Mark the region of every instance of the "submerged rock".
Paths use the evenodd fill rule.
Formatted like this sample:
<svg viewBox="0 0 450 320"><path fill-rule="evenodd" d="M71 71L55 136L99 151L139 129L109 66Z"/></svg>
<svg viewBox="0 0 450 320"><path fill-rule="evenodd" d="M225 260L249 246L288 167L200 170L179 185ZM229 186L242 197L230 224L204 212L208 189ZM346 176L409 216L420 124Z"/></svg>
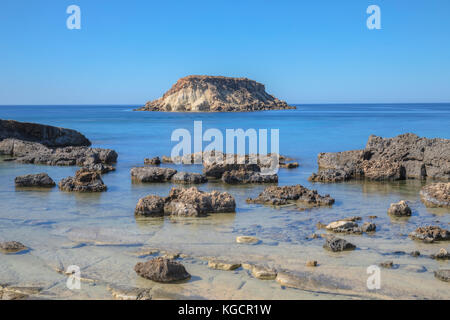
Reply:
<svg viewBox="0 0 450 320"><path fill-rule="evenodd" d="M242 266L241 265L240 263L235 263L218 260L211 260L209 261L208 262L208 267L219 270L230 271L234 270Z"/></svg>
<svg viewBox="0 0 450 320"><path fill-rule="evenodd" d="M148 167L135 167L130 170L131 176L133 180L140 182L166 182L170 180L177 172L176 170L170 168Z"/></svg>
<svg viewBox="0 0 450 320"><path fill-rule="evenodd" d="M266 93L264 85L255 81L245 78L235 78L219 76L191 75L178 80L176 84L159 99L149 102L143 107L135 110L144 111L193 111L225 112L240 111L272 110L279 109L296 109L286 104L286 102L279 100L271 95Z"/></svg>
<svg viewBox="0 0 450 320"><path fill-rule="evenodd" d="M207 178L203 175L198 173L184 172L179 172L174 175L173 175L171 180L176 183L189 184L198 184L207 182Z"/></svg>
<svg viewBox="0 0 450 320"><path fill-rule="evenodd" d="M164 214L164 207L165 203L164 198L154 195L149 195L139 200L135 209L135 215L140 216L145 216L154 217L163 216Z"/></svg>
<svg viewBox="0 0 450 320"><path fill-rule="evenodd" d="M450 207L450 183L433 183L435 184L428 185L422 188L420 192L421 199L423 203L424 203L426 207Z"/></svg>
<svg viewBox="0 0 450 320"><path fill-rule="evenodd" d="M442 248L441 248L438 253L431 255L432 260L433 259L442 260L449 260L450 258L450 254L446 249Z"/></svg>
<svg viewBox="0 0 450 320"><path fill-rule="evenodd" d="M14 254L28 250L30 249L21 243L16 241L8 241L6 242L0 242L0 252L7 254Z"/></svg>
<svg viewBox="0 0 450 320"><path fill-rule="evenodd" d="M334 199L328 195L322 196L318 194L316 190L310 190L300 185L295 185L293 186L271 186L266 188L257 198L251 199L247 199L247 202L252 203L259 203L273 205L284 205L290 202L299 202L315 206L329 206L334 203Z"/></svg>
<svg viewBox="0 0 450 320"><path fill-rule="evenodd" d="M426 178L446 180L450 180L450 140L435 138L431 139L419 137L411 132L391 138L378 137L373 135L369 137L365 149L332 153L321 153L318 157L319 173L311 176L311 180L316 181L331 182L342 181L350 179L391 180L402 180L410 178L424 179ZM322 170L335 170L323 173Z"/></svg>
<svg viewBox="0 0 450 320"><path fill-rule="evenodd" d="M189 279L190 275L182 264L169 259L159 257L150 260L144 263L138 262L134 269L137 274L142 277L153 281L166 283L179 281Z"/></svg>
<svg viewBox="0 0 450 320"><path fill-rule="evenodd" d="M381 262L379 265L379 266L384 268L391 269L395 266L394 265L393 261L383 261L385 262Z"/></svg>
<svg viewBox="0 0 450 320"><path fill-rule="evenodd" d="M31 174L19 176L15 178L15 185L18 187L53 187L56 185L54 181L49 177L47 173L40 173L38 174Z"/></svg>
<svg viewBox="0 0 450 320"><path fill-rule="evenodd" d="M258 238L250 236L239 236L237 237L236 238L236 242L242 244L255 244L260 242L260 240Z"/></svg>
<svg viewBox="0 0 450 320"><path fill-rule="evenodd" d="M449 282L450 282L450 269L442 269L434 272L434 276L438 279L442 281Z"/></svg>
<svg viewBox="0 0 450 320"><path fill-rule="evenodd" d="M356 246L349 242L343 239L334 237L330 237L328 238L327 238L323 247L328 250L334 252L353 250L357 247Z"/></svg>
<svg viewBox="0 0 450 320"><path fill-rule="evenodd" d="M375 232L376 230L376 224L368 222L365 222L362 226L362 231L367 233L370 232Z"/></svg>
<svg viewBox="0 0 450 320"><path fill-rule="evenodd" d="M231 171L227 171L223 174L221 179L224 183L231 184L249 184L270 183L278 183L278 174L263 174L259 172L239 170L233 170Z"/></svg>
<svg viewBox="0 0 450 320"><path fill-rule="evenodd" d="M391 204L389 209L388 210L388 214L401 217L404 216L411 216L412 212L406 201L402 201L404 200L401 201L397 203L393 203Z"/></svg>
<svg viewBox="0 0 450 320"><path fill-rule="evenodd" d="M94 171L90 171L87 169L82 168L77 171L74 177L70 177L62 179L58 185L61 191L77 192L102 192L107 190L107 186L103 182L99 173Z"/></svg>
<svg viewBox="0 0 450 320"><path fill-rule="evenodd" d="M107 289L111 292L111 294L115 300L152 300L151 289L140 288L123 286L110 285L109 284Z"/></svg>
<svg viewBox="0 0 450 320"><path fill-rule="evenodd" d="M145 158L144 160L144 164L147 165L157 165L161 164L161 161L159 157L157 155L156 157L150 158Z"/></svg>
<svg viewBox="0 0 450 320"><path fill-rule="evenodd" d="M437 226L426 226L424 227L420 227L418 228L414 231L409 234L409 238L410 237L415 240L422 240L422 241L430 243L435 241L439 241L444 240L442 241L450 240L450 231L444 229Z"/></svg>
<svg viewBox="0 0 450 320"><path fill-rule="evenodd" d="M316 260L308 260L305 265L308 267L316 267L318 263L317 262Z"/></svg>
<svg viewBox="0 0 450 320"><path fill-rule="evenodd" d="M276 279L277 275L277 271L275 269L263 266L259 266L255 265L257 266L253 266L251 270L253 276L258 279L265 280L272 280Z"/></svg>

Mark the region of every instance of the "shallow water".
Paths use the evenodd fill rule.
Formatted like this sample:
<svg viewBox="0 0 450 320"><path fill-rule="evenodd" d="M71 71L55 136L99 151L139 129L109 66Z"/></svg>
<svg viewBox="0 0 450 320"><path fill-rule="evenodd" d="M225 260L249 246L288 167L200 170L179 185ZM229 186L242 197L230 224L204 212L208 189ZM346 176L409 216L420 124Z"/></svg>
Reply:
<svg viewBox="0 0 450 320"><path fill-rule="evenodd" d="M77 168L28 165L0 161L0 240L17 240L30 247L31 251L16 255L0 255L0 283L41 286L45 289L40 295L45 298L92 299L111 299L107 284L154 288L155 298L289 299L378 298L450 298L449 285L434 278L432 271L448 267L448 262L439 262L426 257L443 247L449 249L448 243L424 244L410 240L406 235L418 226L432 224L448 228L450 221L449 211L445 209L428 209L421 203L418 194L423 182L413 180L393 183L355 182L332 184L309 183L306 178L317 169L316 158L319 153L363 148L370 133L386 137L412 131L420 136L450 138L450 104L387 105L322 105L300 106L295 110L248 113L174 113L132 112L129 106L0 106L0 118L49 124L75 129L86 135L96 147L113 148L119 153L117 170L102 176L109 190L101 194L81 194L60 192L57 187L51 190L15 189L14 177L22 174L46 172L56 181L73 174ZM300 211L292 207L275 208L245 203L245 199L259 194L265 186L227 186L214 181L199 186L201 190L228 190L236 199L238 211L234 214L218 214L203 218L169 218L135 219L134 208L139 198L149 194L167 195L173 184L132 184L129 173L130 167L143 165L143 158L169 154L175 143L170 141L171 132L179 127L193 131L193 120L203 120L203 129L272 128L280 128L280 153L294 158L302 164L296 169L279 169L279 185L300 184L336 198L334 207ZM144 247L184 253L180 260L191 274L193 279L185 283L170 285L157 284L137 277L133 269L136 262L151 258L137 255ZM358 246L357 251L335 254L322 249L323 239L305 239L313 233L324 233L314 227L318 221L325 223L351 216L362 216L365 223L374 214L377 231L374 235L341 236ZM299 273L318 282L309 290L283 288L274 281L264 281L253 278L246 270L220 271L207 269L207 257L266 265ZM381 290L368 290L366 267L391 259L398 267L391 270L381 269ZM65 269L70 265L79 265L83 277L96 280L83 282L81 290L66 289L66 278L54 269ZM389 204L403 199L409 201L414 214L408 219L391 219L386 212ZM241 245L234 243L237 235L254 235L263 241L256 245ZM423 255L418 258L394 252L419 250ZM305 261L315 259L320 265L313 269L305 267ZM176 169L201 172L201 167L194 165Z"/></svg>

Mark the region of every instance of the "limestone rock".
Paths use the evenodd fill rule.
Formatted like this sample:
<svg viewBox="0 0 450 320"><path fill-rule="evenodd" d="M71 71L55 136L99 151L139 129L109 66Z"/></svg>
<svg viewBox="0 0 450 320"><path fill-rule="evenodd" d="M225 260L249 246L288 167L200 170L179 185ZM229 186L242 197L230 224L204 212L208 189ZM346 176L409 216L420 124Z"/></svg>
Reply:
<svg viewBox="0 0 450 320"><path fill-rule="evenodd" d="M441 248L438 253L431 255L431 258L439 260L449 260L450 258L450 254L446 249L442 248Z"/></svg>
<svg viewBox="0 0 450 320"><path fill-rule="evenodd" d="M236 238L236 242L242 244L255 244L260 242L260 240L258 238L250 236L239 236L237 237Z"/></svg>
<svg viewBox="0 0 450 320"><path fill-rule="evenodd" d="M328 250L334 252L346 251L351 250L353 250L357 247L351 243L350 243L343 239L334 237L330 237L328 238L327 238L323 247Z"/></svg>
<svg viewBox="0 0 450 320"><path fill-rule="evenodd" d="M272 280L276 279L277 275L277 271L271 268L263 266L253 266L252 270L251 271L253 276L258 279L265 280Z"/></svg>
<svg viewBox="0 0 450 320"><path fill-rule="evenodd" d="M388 210L388 214L401 217L404 216L411 216L412 212L406 201L402 201L404 200L401 201L397 203L393 203L391 204L389 209Z"/></svg>
<svg viewBox="0 0 450 320"><path fill-rule="evenodd" d="M63 191L76 192L102 192L107 190L107 186L103 182L99 173L94 171L90 171L87 169L82 168L77 171L74 177L70 177L62 179L58 184L59 188Z"/></svg>
<svg viewBox="0 0 450 320"><path fill-rule="evenodd" d="M278 174L263 174L259 172L239 170L232 170L230 171L226 171L222 176L222 182L229 184L249 184L270 183L278 183Z"/></svg>
<svg viewBox="0 0 450 320"><path fill-rule="evenodd" d="M144 164L147 165L157 165L161 164L161 161L159 157L154 157L152 158L145 158L144 160Z"/></svg>
<svg viewBox="0 0 450 320"><path fill-rule="evenodd" d="M169 168L149 167L135 167L130 170L131 176L133 180L140 182L165 182L169 181L175 175L177 171L173 169Z"/></svg>
<svg viewBox="0 0 450 320"><path fill-rule="evenodd" d="M306 266L311 267L316 267L317 265L317 261L315 260L309 260L306 262Z"/></svg>
<svg viewBox="0 0 450 320"><path fill-rule="evenodd" d="M13 254L25 251L30 249L21 243L16 241L8 241L6 242L0 242L0 252L7 254Z"/></svg>
<svg viewBox="0 0 450 320"><path fill-rule="evenodd" d="M316 190L310 190L300 185L295 185L293 186L270 186L265 189L257 198L253 199L247 199L247 202L252 203L259 203L273 205L284 205L290 202L297 202L304 203L309 205L318 206L329 206L334 203L334 199L328 195L322 196L318 194Z"/></svg>
<svg viewBox="0 0 450 320"><path fill-rule="evenodd" d="M191 75L178 80L176 84L160 98L147 103L143 108L136 109L142 111L185 111L220 112L247 111L286 109L295 109L284 102L266 93L264 85L252 80L245 78L234 78L218 76L207 76Z"/></svg>
<svg viewBox="0 0 450 320"><path fill-rule="evenodd" d="M177 172L176 174L172 176L172 181L176 183L187 184L199 184L207 182L207 178L203 175L198 173L184 172Z"/></svg>
<svg viewBox="0 0 450 320"><path fill-rule="evenodd" d="M15 178L15 183L16 187L53 187L56 185L54 181L49 177L47 173L40 173L38 174L31 174L19 176Z"/></svg>
<svg viewBox="0 0 450 320"><path fill-rule="evenodd" d="M235 263L217 260L211 260L209 261L208 262L208 267L219 270L230 271L234 270L240 267L242 265L239 263Z"/></svg>
<svg viewBox="0 0 450 320"><path fill-rule="evenodd" d="M107 288L110 292L114 299L119 300L150 300L152 299L151 290L149 289L140 288L123 286L110 285L109 284Z"/></svg>
<svg viewBox="0 0 450 320"><path fill-rule="evenodd" d="M435 183L426 186L421 190L420 194L422 202L428 207L450 207L450 183Z"/></svg>
<svg viewBox="0 0 450 320"><path fill-rule="evenodd" d="M169 259L159 257L150 260L144 263L138 262L134 269L138 275L144 278L158 282L168 283L169 282L174 282L189 279L190 275L182 264Z"/></svg>
<svg viewBox="0 0 450 320"><path fill-rule="evenodd" d="M82 167L88 171L94 171L100 174L105 174L112 171L115 171L115 167L101 163L97 163L93 164L90 164L86 166Z"/></svg>
<svg viewBox="0 0 450 320"><path fill-rule="evenodd" d="M164 198L154 195L149 195L139 200L135 209L135 215L138 216L147 216L152 217L163 216L164 214L164 207L165 203Z"/></svg>
<svg viewBox="0 0 450 320"><path fill-rule="evenodd" d="M430 243L436 241L446 241L450 240L450 231L444 229L437 226L423 226L425 227L420 227L418 228L414 231L409 234L409 235L412 239L419 240Z"/></svg>
<svg viewBox="0 0 450 320"><path fill-rule="evenodd" d="M442 269L434 272L434 276L438 279L442 281L449 282L450 282L450 269Z"/></svg>

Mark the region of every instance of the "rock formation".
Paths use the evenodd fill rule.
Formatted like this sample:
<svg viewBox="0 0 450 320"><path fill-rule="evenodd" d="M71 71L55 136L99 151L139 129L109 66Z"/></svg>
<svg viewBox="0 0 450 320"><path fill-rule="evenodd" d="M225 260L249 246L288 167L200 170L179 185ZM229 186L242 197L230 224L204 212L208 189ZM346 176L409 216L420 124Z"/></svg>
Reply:
<svg viewBox="0 0 450 320"><path fill-rule="evenodd" d="M196 112L222 112L245 111L271 110L282 109L295 109L295 108L267 93L264 85L255 81L245 78L235 78L219 76L208 76L192 75L180 79L159 99L149 102L143 107L135 110L142 111L165 111Z"/></svg>
<svg viewBox="0 0 450 320"><path fill-rule="evenodd" d="M56 185L54 181L49 177L47 173L40 173L38 174L31 174L19 176L15 178L15 183L16 187L53 187Z"/></svg>
<svg viewBox="0 0 450 320"><path fill-rule="evenodd" d="M389 208L388 210L388 214L395 216L400 216L398 217L407 216L411 216L412 212L406 201L403 200L397 203L392 203Z"/></svg>
<svg viewBox="0 0 450 320"><path fill-rule="evenodd" d="M103 182L99 173L95 171L90 171L85 168L80 168L76 173L74 177L70 177L62 179L58 184L59 188L63 191L76 192L102 192L107 190L107 186Z"/></svg>
<svg viewBox="0 0 450 320"><path fill-rule="evenodd" d="M328 238L327 238L323 247L327 250L334 252L353 250L357 247L351 243L350 243L343 239L334 237L330 237Z"/></svg>
<svg viewBox="0 0 450 320"><path fill-rule="evenodd" d="M450 183L433 183L435 184L428 185L422 188L420 194L422 202L428 207L450 207Z"/></svg>
<svg viewBox="0 0 450 320"><path fill-rule="evenodd" d="M137 274L142 277L151 280L158 282L166 283L180 281L185 280L190 278L190 275L182 264L178 262L160 257L148 261L144 263L138 262L134 269Z"/></svg>
<svg viewBox="0 0 450 320"><path fill-rule="evenodd" d="M27 247L21 243L16 241L8 241L6 242L0 242L0 252L7 254L12 254L22 252L28 250L28 247Z"/></svg>
<svg viewBox="0 0 450 320"><path fill-rule="evenodd" d="M414 231L409 234L409 237L415 240L420 240L427 243L431 243L437 241L446 241L450 240L450 231L442 228L438 226L423 226L425 227L420 227L418 228Z"/></svg>
<svg viewBox="0 0 450 320"><path fill-rule="evenodd" d="M132 180L140 182L166 182L171 180L169 179L178 172L174 169L169 168L151 167L135 167L130 170Z"/></svg>
<svg viewBox="0 0 450 320"><path fill-rule="evenodd" d="M320 153L318 157L319 172L309 178L313 181L332 182L343 181L356 178L363 178L371 180L402 180L412 178L423 179L427 178L445 180L450 180L450 140L435 138L431 139L419 137L411 132L392 138L385 138L374 136L370 136L365 149L332 153Z"/></svg>

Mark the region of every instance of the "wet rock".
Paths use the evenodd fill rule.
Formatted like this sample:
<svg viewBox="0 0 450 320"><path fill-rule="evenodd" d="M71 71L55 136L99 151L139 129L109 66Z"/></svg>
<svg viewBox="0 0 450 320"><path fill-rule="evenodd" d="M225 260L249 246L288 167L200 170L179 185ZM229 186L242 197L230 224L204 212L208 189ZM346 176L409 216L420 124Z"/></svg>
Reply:
<svg viewBox="0 0 450 320"><path fill-rule="evenodd" d="M317 265L317 261L315 260L309 260L306 262L306 266L311 267L316 267Z"/></svg>
<svg viewBox="0 0 450 320"><path fill-rule="evenodd" d="M236 237L236 243L247 244L255 244L260 242L260 240L258 238L250 236L240 236Z"/></svg>
<svg viewBox="0 0 450 320"><path fill-rule="evenodd" d="M184 172L179 172L172 176L172 181L176 183L189 184L198 184L207 182L207 178L203 175L198 173Z"/></svg>
<svg viewBox="0 0 450 320"><path fill-rule="evenodd" d="M123 286L110 285L109 284L107 288L110 292L114 299L119 300L150 300L152 299L151 290L149 289L140 288Z"/></svg>
<svg viewBox="0 0 450 320"><path fill-rule="evenodd" d="M431 255L432 260L433 259L442 260L449 260L450 258L450 254L446 249L442 248L441 248L438 253Z"/></svg>
<svg viewBox="0 0 450 320"><path fill-rule="evenodd" d="M190 275L182 264L169 259L159 257L150 260L144 263L138 262L134 269L137 274L142 277L153 281L166 283L179 281L189 279Z"/></svg>
<svg viewBox="0 0 450 320"><path fill-rule="evenodd" d="M394 267L394 265L393 261L386 261L382 262L378 265L381 267L390 269Z"/></svg>
<svg viewBox="0 0 450 320"><path fill-rule="evenodd" d="M8 241L6 242L0 242L0 252L7 254L12 254L22 252L27 250L30 249L21 243L16 241Z"/></svg>
<svg viewBox="0 0 450 320"><path fill-rule="evenodd" d="M450 207L450 183L436 183L425 186L420 192L421 199L425 206L430 207Z"/></svg>
<svg viewBox="0 0 450 320"><path fill-rule="evenodd" d="M388 214L401 217L404 216L411 216L412 212L406 201L402 201L404 200L401 201L397 203L393 203L391 204L389 209L388 210Z"/></svg>
<svg viewBox="0 0 450 320"><path fill-rule="evenodd" d="M40 173L38 174L31 174L19 176L15 178L15 185L18 187L53 187L56 185L54 181L49 177L47 173Z"/></svg>
<svg viewBox="0 0 450 320"><path fill-rule="evenodd" d="M206 176L219 179L224 175L224 173L233 171L234 172L239 172L248 174L261 172L261 167L257 164L250 164L228 163L224 161L210 162L204 161L203 166L204 164L203 172Z"/></svg>
<svg viewBox="0 0 450 320"><path fill-rule="evenodd" d="M105 174L110 172L115 171L115 167L101 163L94 163L96 164L91 164L83 167L85 170L90 171L94 171L100 174Z"/></svg>
<svg viewBox="0 0 450 320"><path fill-rule="evenodd" d="M143 182L165 182L169 181L175 175L177 171L173 169L169 168L149 167L135 167L130 170L131 176L134 181Z"/></svg>
<svg viewBox="0 0 450 320"><path fill-rule="evenodd" d="M299 163L297 162L291 162L287 163L280 163L280 168L292 169L295 168L299 167Z"/></svg>
<svg viewBox="0 0 450 320"><path fill-rule="evenodd" d="M251 271L253 269L254 265L249 263L244 263L241 265L243 269Z"/></svg>
<svg viewBox="0 0 450 320"><path fill-rule="evenodd" d="M201 191L195 187L192 187L187 189L177 188L172 188L167 198L165 198L165 204L164 211L166 215L189 216L201 216L210 213L218 213L235 212L236 204L234 198L229 193L216 191L206 192Z"/></svg>
<svg viewBox="0 0 450 320"><path fill-rule="evenodd" d="M438 279L442 281L449 282L450 282L450 269L442 269L434 272L434 276Z"/></svg>
<svg viewBox="0 0 450 320"><path fill-rule="evenodd" d="M315 206L329 206L334 203L334 199L328 195L322 196L318 194L316 190L310 190L300 185L295 185L293 186L281 186L283 187L273 186L267 187L257 198L253 199L247 199L247 202L252 203L259 203L273 205L284 205L290 202L299 202Z"/></svg>
<svg viewBox="0 0 450 320"><path fill-rule="evenodd" d="M340 182L347 181L351 179L351 174L343 170L337 169L328 169L326 170L322 170L317 173L313 173L308 179L309 181L316 182Z"/></svg>
<svg viewBox="0 0 450 320"><path fill-rule="evenodd" d="M208 267L219 270L230 271L234 270L242 266L241 265L240 263L233 263L224 261L216 260L211 260L209 261L208 262Z"/></svg>
<svg viewBox="0 0 450 320"><path fill-rule="evenodd" d="M328 238L327 238L323 247L328 250L334 252L353 250L357 247L356 246L349 242L343 239L334 237L330 237Z"/></svg>
<svg viewBox="0 0 450 320"><path fill-rule="evenodd" d="M362 225L362 231L367 233L370 232L375 232L376 230L376 225L374 223L366 222Z"/></svg>
<svg viewBox="0 0 450 320"><path fill-rule="evenodd" d="M249 184L270 183L278 183L278 174L263 174L259 172L252 171L236 170L230 170L232 171L227 171L223 173L221 180L225 183L230 184Z"/></svg>
<svg viewBox="0 0 450 320"><path fill-rule="evenodd" d="M60 181L58 185L60 190L64 191L73 192L102 192L107 190L107 186L103 182L99 173L94 171L90 171L87 169L82 168L77 171L74 177L65 178Z"/></svg>
<svg viewBox="0 0 450 320"><path fill-rule="evenodd" d="M414 257L419 257L421 255L420 251L413 251L409 254Z"/></svg>
<svg viewBox="0 0 450 320"><path fill-rule="evenodd" d="M150 195L140 199L137 204L135 210L135 215L138 216L156 217L163 216L164 214L164 207L165 203L164 198L154 195Z"/></svg>
<svg viewBox="0 0 450 320"><path fill-rule="evenodd" d="M147 165L157 165L161 164L161 161L159 157L157 155L156 157L150 158L145 158L144 160L144 164Z"/></svg>
<svg viewBox="0 0 450 320"><path fill-rule="evenodd" d="M341 220L339 221L332 222L326 226L326 229L329 230L339 232L345 232L345 230L351 231L353 229L358 227L358 224L354 222L350 221Z"/></svg>
<svg viewBox="0 0 450 320"><path fill-rule="evenodd" d="M276 279L277 275L277 271L271 268L263 266L253 266L252 270L251 271L253 276L258 279L265 280L272 280Z"/></svg>
<svg viewBox="0 0 450 320"><path fill-rule="evenodd" d="M450 180L450 140L434 138L435 139L421 138L414 134L408 133L392 138L385 138L374 136L370 136L364 150L358 150L333 153L321 153L318 157L319 170L327 169L342 170L353 179L388 180L402 180L410 178L422 179L427 178L435 179Z"/></svg>
<svg viewBox="0 0 450 320"><path fill-rule="evenodd" d="M409 234L409 237L415 240L422 240L422 241L430 243L436 241L441 241L450 240L450 231L444 229L437 226L427 226L423 227L418 228L414 231Z"/></svg>

